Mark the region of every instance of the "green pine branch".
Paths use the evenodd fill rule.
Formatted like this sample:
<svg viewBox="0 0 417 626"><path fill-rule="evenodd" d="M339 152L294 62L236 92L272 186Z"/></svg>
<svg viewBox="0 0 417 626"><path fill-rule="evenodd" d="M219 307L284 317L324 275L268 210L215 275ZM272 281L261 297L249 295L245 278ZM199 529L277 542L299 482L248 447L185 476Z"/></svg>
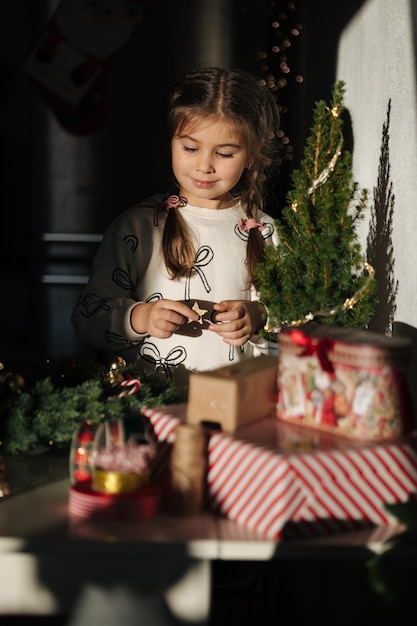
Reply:
<svg viewBox="0 0 417 626"><path fill-rule="evenodd" d="M139 391L133 394L117 397L124 388L118 387L110 383L107 369L98 363L93 367L72 359L53 362L48 361L43 367L29 368L23 365L24 376L19 375L22 383L18 389L11 391L10 382L16 378L16 373L9 372L1 378L0 397L6 397L7 401L0 416L3 450L8 454L24 453L43 446L69 444L78 424L88 420L95 424L106 420L115 421L125 418L134 418L141 419L141 410L145 407L152 407L177 403L184 400L184 393L176 387L172 381L163 379L151 372L138 374L133 363L119 368L120 375L126 379L134 378L139 380L141 384Z"/></svg>

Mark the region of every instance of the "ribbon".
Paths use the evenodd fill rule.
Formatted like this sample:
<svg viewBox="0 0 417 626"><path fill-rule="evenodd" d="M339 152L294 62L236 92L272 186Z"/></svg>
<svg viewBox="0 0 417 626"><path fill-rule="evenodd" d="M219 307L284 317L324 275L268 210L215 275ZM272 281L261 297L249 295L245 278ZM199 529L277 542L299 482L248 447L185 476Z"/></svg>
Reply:
<svg viewBox="0 0 417 626"><path fill-rule="evenodd" d="M321 173L316 180L314 180L311 186L308 190L306 195L309 196L313 194L317 189L319 187L325 183L334 169L337 161L340 156L343 143L343 136L340 132L340 138L335 152L332 157L327 166Z"/></svg>
<svg viewBox="0 0 417 626"><path fill-rule="evenodd" d="M264 224L262 222L258 221L253 218L246 218L248 219L241 218L238 222L238 226L241 231L243 231L247 232L254 228L258 229L260 232L264 228Z"/></svg>
<svg viewBox="0 0 417 626"><path fill-rule="evenodd" d="M163 210L168 213L170 209L173 209L186 206L187 202L186 198L175 195L170 195L167 199L157 203L155 208L154 213L153 221L155 226L158 226L158 216L160 211Z"/></svg>
<svg viewBox="0 0 417 626"><path fill-rule="evenodd" d="M316 355L323 370L329 374L334 375L334 368L328 356L328 352L333 348L334 342L332 339L328 338L321 339L317 342L313 342L312 339L296 328L289 333L291 339L294 344L304 348L301 356L309 356Z"/></svg>
<svg viewBox="0 0 417 626"><path fill-rule="evenodd" d="M145 342L140 346L139 355L146 361L154 365L155 369L162 369L164 372L167 378L171 379L171 369L181 364L186 358L186 351L182 346L178 346L171 349L165 357L161 357L159 350L155 345L149 342Z"/></svg>
<svg viewBox="0 0 417 626"><path fill-rule="evenodd" d="M98 310L102 309L106 311L111 310L108 304L109 298L100 297L94 293L90 293L84 298L80 298L77 306L81 307L82 309L81 315L85 317L89 317L95 314Z"/></svg>
<svg viewBox="0 0 417 626"><path fill-rule="evenodd" d="M194 270L199 276L207 293L211 292L211 288L203 271L202 268L208 265L212 261L214 254L212 249L208 246L204 245L197 250L193 266L191 271ZM185 290L185 300L190 300L190 289L191 273L186 277Z"/></svg>
<svg viewBox="0 0 417 626"><path fill-rule="evenodd" d="M165 211L169 211L169 209L174 208L186 206L187 202L186 198L180 197L176 195L172 195L167 198L167 199L164 204Z"/></svg>
<svg viewBox="0 0 417 626"><path fill-rule="evenodd" d="M120 268L116 268L113 272L112 277L113 282L119 287L124 290L132 293L134 289L134 285L127 271Z"/></svg>

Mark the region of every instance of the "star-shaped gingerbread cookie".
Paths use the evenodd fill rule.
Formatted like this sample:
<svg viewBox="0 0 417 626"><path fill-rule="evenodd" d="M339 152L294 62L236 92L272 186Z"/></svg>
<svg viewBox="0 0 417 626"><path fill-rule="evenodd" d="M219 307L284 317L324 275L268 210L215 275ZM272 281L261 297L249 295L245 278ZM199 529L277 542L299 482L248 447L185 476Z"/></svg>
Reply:
<svg viewBox="0 0 417 626"><path fill-rule="evenodd" d="M204 320L203 319L204 314L208 312L208 310L202 309L199 306L198 302L195 302L192 308L192 310L196 312L199 316L199 318L197 321L199 324L203 324ZM190 323L194 321L190 317L187 322Z"/></svg>

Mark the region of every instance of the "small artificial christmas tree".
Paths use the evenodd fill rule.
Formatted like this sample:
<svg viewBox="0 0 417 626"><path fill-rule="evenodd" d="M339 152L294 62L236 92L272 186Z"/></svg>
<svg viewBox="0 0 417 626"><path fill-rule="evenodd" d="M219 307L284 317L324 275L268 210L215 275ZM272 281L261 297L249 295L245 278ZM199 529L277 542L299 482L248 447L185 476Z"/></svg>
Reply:
<svg viewBox="0 0 417 626"><path fill-rule="evenodd" d="M311 130L306 145L300 169L292 173L292 187L287 196L287 203L276 223L279 240L278 247L266 246L265 261L258 266L256 274L262 303L267 307L269 318L264 334L269 340L276 340L278 331L284 326L296 326L314 319L318 323L364 328L372 317L376 303L376 287L372 268L364 261L356 230L356 222L363 218L367 200L367 189L359 192L357 183L353 181L351 152L343 148L342 117L345 82L339 81L333 86L331 104L321 101L316 103Z"/></svg>

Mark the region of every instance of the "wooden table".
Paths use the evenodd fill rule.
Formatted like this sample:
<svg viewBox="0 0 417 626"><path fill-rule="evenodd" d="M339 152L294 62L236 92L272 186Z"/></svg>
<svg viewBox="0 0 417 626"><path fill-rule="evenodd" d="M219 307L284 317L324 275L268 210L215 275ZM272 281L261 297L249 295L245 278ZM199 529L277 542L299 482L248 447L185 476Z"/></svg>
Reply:
<svg viewBox="0 0 417 626"><path fill-rule="evenodd" d="M94 521L71 517L68 512L69 479L66 475L66 462L48 459L48 455L32 460L31 467L44 463L48 469L33 489L19 477L21 489L0 500L0 615L26 614L35 615L72 614L76 626L91 623L89 612L94 605L107 612L110 608L130 613L120 623L124 626L136 623L134 617L135 611L148 611L147 626L174 623L169 620L174 616L178 623L207 625L210 618L212 591L211 565L216 561L260 561L310 559L365 559L398 529L380 528L328 537L287 543L263 538L255 532L209 513L183 518L167 515L139 521Z"/></svg>

